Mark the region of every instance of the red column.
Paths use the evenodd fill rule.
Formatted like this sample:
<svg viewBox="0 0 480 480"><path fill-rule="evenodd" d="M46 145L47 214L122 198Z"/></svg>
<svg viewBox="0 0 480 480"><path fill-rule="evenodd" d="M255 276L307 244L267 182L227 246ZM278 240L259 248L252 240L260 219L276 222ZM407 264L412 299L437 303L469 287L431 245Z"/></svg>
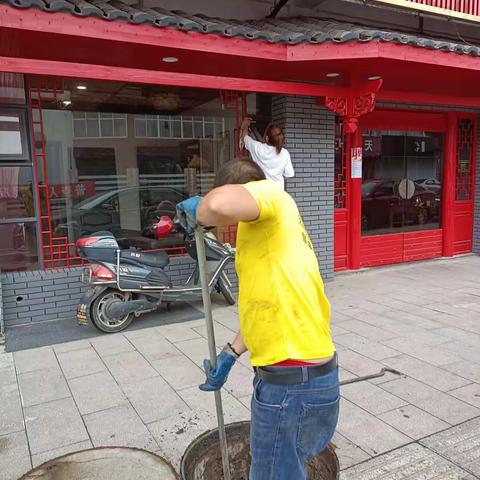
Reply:
<svg viewBox="0 0 480 480"><path fill-rule="evenodd" d="M361 231L361 196L362 178L352 178L352 168L349 169L351 173L350 178L349 203L349 250L349 268L353 270L360 268L360 253ZM356 132L347 136L347 160L351 166L352 149L360 147L362 150L362 133L360 128L357 128Z"/></svg>
<svg viewBox="0 0 480 480"><path fill-rule="evenodd" d="M443 163L442 201L441 218L443 233L443 249L442 254L446 257L451 257L454 253L454 214L455 202L456 180L456 142L458 115L452 112L448 114L448 123L445 141L445 147Z"/></svg>

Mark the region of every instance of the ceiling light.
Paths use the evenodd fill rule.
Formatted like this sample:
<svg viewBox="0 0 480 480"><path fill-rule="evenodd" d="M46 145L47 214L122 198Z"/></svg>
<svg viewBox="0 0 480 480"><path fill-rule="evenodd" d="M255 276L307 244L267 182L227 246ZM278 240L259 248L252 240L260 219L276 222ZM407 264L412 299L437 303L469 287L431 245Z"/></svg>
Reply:
<svg viewBox="0 0 480 480"><path fill-rule="evenodd" d="M178 58L176 57L167 56L162 58L162 61L168 63L174 63L178 62Z"/></svg>
<svg viewBox="0 0 480 480"><path fill-rule="evenodd" d="M79 90L85 90L88 88L84 85L77 85L76 89L77 88Z"/></svg>
<svg viewBox="0 0 480 480"><path fill-rule="evenodd" d="M341 76L340 75L340 73L334 72L329 72L331 73L327 73L325 76L329 78L333 78Z"/></svg>
<svg viewBox="0 0 480 480"><path fill-rule="evenodd" d="M374 76L370 76L369 75L368 80L372 81L376 80L380 80L382 77L379 75L372 75Z"/></svg>
<svg viewBox="0 0 480 480"><path fill-rule="evenodd" d="M62 102L64 106L68 106L71 105L72 102L69 100L65 100Z"/></svg>

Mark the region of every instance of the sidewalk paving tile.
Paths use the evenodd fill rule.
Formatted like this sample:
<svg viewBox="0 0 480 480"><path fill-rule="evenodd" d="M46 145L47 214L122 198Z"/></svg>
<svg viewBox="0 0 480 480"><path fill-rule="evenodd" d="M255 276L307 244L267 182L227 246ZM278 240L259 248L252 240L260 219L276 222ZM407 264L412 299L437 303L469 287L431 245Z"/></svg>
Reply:
<svg viewBox="0 0 480 480"><path fill-rule="evenodd" d="M455 362L460 360L460 356L447 349L444 345L428 346L414 340L410 339L407 341L404 337L391 340L387 340L383 342L386 345L395 349L399 352L409 355L420 360L422 360L435 366L440 366Z"/></svg>
<svg viewBox="0 0 480 480"><path fill-rule="evenodd" d="M83 415L103 410L128 403L127 398L113 378L110 373L105 371L73 379L69 381L70 388L76 403L81 414Z"/></svg>
<svg viewBox="0 0 480 480"><path fill-rule="evenodd" d="M347 320L341 324L341 327L337 327L343 330L352 332L367 338L371 340L379 342L383 340L392 339L398 337L398 333L391 332L387 330L374 326L366 322L359 320ZM335 339L335 331L333 331L334 337Z"/></svg>
<svg viewBox="0 0 480 480"><path fill-rule="evenodd" d="M230 372L228 379L225 385L225 389L229 392L236 397L242 397L253 394L253 385L254 373L251 367L248 368L239 363L234 366ZM203 380L206 378L203 376Z"/></svg>
<svg viewBox="0 0 480 480"><path fill-rule="evenodd" d="M461 377L447 371L442 368L436 367L425 362L405 354L401 354L396 357L389 358L381 361L386 365L401 372L406 375L444 392L469 384L469 381Z"/></svg>
<svg viewBox="0 0 480 480"><path fill-rule="evenodd" d="M92 347L90 347L83 349L75 350L63 353L57 355L58 360L66 378L71 379L104 371L106 371L106 367L96 352Z"/></svg>
<svg viewBox="0 0 480 480"><path fill-rule="evenodd" d="M80 340L72 341L54 345L53 348L56 354L64 353L87 348L90 348L91 345L89 340L84 339Z"/></svg>
<svg viewBox="0 0 480 480"><path fill-rule="evenodd" d="M35 454L55 449L86 440L88 440L88 435L76 406L72 398L67 398L47 403L25 408L25 421L31 452Z"/></svg>
<svg viewBox="0 0 480 480"><path fill-rule="evenodd" d="M17 374L19 374L50 368L58 368L58 362L51 347L44 347L19 351L14 353L14 358Z"/></svg>
<svg viewBox="0 0 480 480"><path fill-rule="evenodd" d="M178 393L191 409L197 412L204 421L216 423L216 416L215 397L213 392L202 392L196 386L191 388L180 391ZM250 420L250 412L239 400L223 389L221 390L225 422L226 423L246 420Z"/></svg>
<svg viewBox="0 0 480 480"><path fill-rule="evenodd" d="M94 348L100 356L105 357L105 356L134 351L134 347L123 334L119 333L120 334L106 334L103 336L92 339L91 343ZM139 332L139 331L143 333L143 330L137 330L134 332Z"/></svg>
<svg viewBox="0 0 480 480"><path fill-rule="evenodd" d="M127 397L138 414L144 423L150 423L172 415L177 415L178 413L188 409L188 407L178 394L167 383L162 377L158 377L148 378L133 384L127 384L123 385L123 389Z"/></svg>
<svg viewBox="0 0 480 480"><path fill-rule="evenodd" d="M135 383L147 378L155 377L159 375L154 369L143 357L138 351L131 351L107 356L103 358L109 370L113 376L120 384Z"/></svg>
<svg viewBox="0 0 480 480"><path fill-rule="evenodd" d="M168 417L156 422L150 423L148 428L158 444L158 453L164 458L171 463L176 470L179 472L180 462L185 450L192 441L205 432L215 427L216 423L214 418L202 416L200 413L191 410L183 412L178 415Z"/></svg>
<svg viewBox="0 0 480 480"><path fill-rule="evenodd" d="M180 341L189 340L202 337L201 335L194 331L192 328L186 327L182 324L173 324L169 325L164 325L156 327L156 331L170 342L175 343Z"/></svg>
<svg viewBox="0 0 480 480"><path fill-rule="evenodd" d="M179 390L197 385L203 382L205 378L204 372L194 363L184 355L179 355L152 362L152 365L155 369L174 389Z"/></svg>
<svg viewBox="0 0 480 480"><path fill-rule="evenodd" d="M449 424L426 412L412 405L408 405L378 415L378 418L413 439L416 440L432 434L450 427Z"/></svg>
<svg viewBox="0 0 480 480"><path fill-rule="evenodd" d="M431 436L421 441L421 444L430 449L476 476L480 479L480 417Z"/></svg>
<svg viewBox="0 0 480 480"><path fill-rule="evenodd" d="M230 329L217 322L214 322L214 329L216 345L222 347L229 342L233 342L236 334ZM205 325L199 327L195 327L194 330L202 336L206 342L207 336L207 330Z"/></svg>
<svg viewBox="0 0 480 480"><path fill-rule="evenodd" d="M398 355L399 352L393 349L354 333L349 333L349 334L338 336L334 339L335 343L339 344L367 357L378 361L390 357Z"/></svg>
<svg viewBox="0 0 480 480"><path fill-rule="evenodd" d="M410 378L403 378L394 381L385 383L380 386L382 388L444 421L453 425L470 419L480 415L480 410L449 395Z"/></svg>
<svg viewBox="0 0 480 480"><path fill-rule="evenodd" d="M345 399L342 399L340 410L340 417L337 429L338 432L370 455L377 455L401 446L410 442L410 438L391 427L371 414Z"/></svg>
<svg viewBox="0 0 480 480"><path fill-rule="evenodd" d="M448 393L456 398L457 398L478 408L480 408L480 384L472 384L453 390L449 391Z"/></svg>
<svg viewBox="0 0 480 480"><path fill-rule="evenodd" d="M371 457L359 447L342 435L340 433L336 432L333 439L331 443L335 446L335 452L339 460L341 470L345 469L351 466L367 460Z"/></svg>
<svg viewBox="0 0 480 480"><path fill-rule="evenodd" d="M442 366L442 368L457 375L477 383L480 383L480 363L475 363L470 361L464 360L460 360L460 361L450 364Z"/></svg>
<svg viewBox="0 0 480 480"><path fill-rule="evenodd" d="M339 364L341 367L358 376L370 375L371 374L377 373L385 366L380 363L342 346L337 345L337 349Z"/></svg>
<svg viewBox="0 0 480 480"><path fill-rule="evenodd" d="M15 480L32 468L29 452L27 438L24 430L21 431L0 436L0 480Z"/></svg>
<svg viewBox="0 0 480 480"><path fill-rule="evenodd" d="M25 429L22 406L17 384L15 383L0 387L0 435L5 435Z"/></svg>
<svg viewBox="0 0 480 480"><path fill-rule="evenodd" d="M368 382L360 382L342 386L341 391L342 396L351 402L374 415L377 415L409 404L400 398L389 393L379 387Z"/></svg>
<svg viewBox="0 0 480 480"><path fill-rule="evenodd" d="M209 354L208 345L204 338L197 338L199 339L188 340L176 343L175 346L180 350L191 360L200 367L202 367L204 359L209 358ZM217 345L217 350L220 351L219 347Z"/></svg>
<svg viewBox="0 0 480 480"><path fill-rule="evenodd" d="M472 476L467 473L438 455L417 444L412 444L388 453L346 470L342 474L342 480L459 480L475 480Z"/></svg>
<svg viewBox="0 0 480 480"><path fill-rule="evenodd" d="M87 449L92 448L92 444L89 439L85 441L79 442L71 445L33 455L32 456L32 462L34 468L52 459L54 459L67 454Z"/></svg>
<svg viewBox="0 0 480 480"><path fill-rule="evenodd" d="M170 342L155 331L152 335L132 338L130 341L136 349L139 352L149 361L155 361L174 356L178 356L181 352Z"/></svg>
<svg viewBox="0 0 480 480"><path fill-rule="evenodd" d="M434 333L444 337L448 340L454 340L458 341L463 342L468 345L480 347L480 335L454 327L444 327L434 330Z"/></svg>
<svg viewBox="0 0 480 480"><path fill-rule="evenodd" d="M86 415L83 417L93 443L95 447L104 446L119 446L134 447L152 451L158 450L158 446L154 439L133 408L129 405L125 405Z"/></svg>
<svg viewBox="0 0 480 480"><path fill-rule="evenodd" d="M70 397L70 392L62 372L57 368L52 369L39 370L18 375L18 380L23 407L26 407L64 398Z"/></svg>

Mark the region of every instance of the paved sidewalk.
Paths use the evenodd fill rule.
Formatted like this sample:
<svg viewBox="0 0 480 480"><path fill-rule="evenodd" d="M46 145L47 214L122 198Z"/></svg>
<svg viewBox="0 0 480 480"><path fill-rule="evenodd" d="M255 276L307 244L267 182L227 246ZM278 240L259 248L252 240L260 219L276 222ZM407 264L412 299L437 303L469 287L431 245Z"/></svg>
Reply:
<svg viewBox="0 0 480 480"><path fill-rule="evenodd" d="M390 373L381 378L345 386L342 392L341 416L335 441L345 480L456 479L480 479L480 257L469 256L446 261L434 261L339 275L327 288L333 307L332 329L338 349L343 379L374 373L386 365L405 373L401 378ZM14 480L33 466L64 453L99 445L122 445L139 447L159 453L178 467L182 453L191 440L216 424L213 395L200 392L197 386L202 380L201 362L208 352L203 319L190 322L156 327L9 354L0 354L0 480ZM248 419L252 374L245 356L234 369L223 394L226 422ZM215 310L217 344L221 345L232 339L237 327L236 307L225 308L219 303Z"/></svg>

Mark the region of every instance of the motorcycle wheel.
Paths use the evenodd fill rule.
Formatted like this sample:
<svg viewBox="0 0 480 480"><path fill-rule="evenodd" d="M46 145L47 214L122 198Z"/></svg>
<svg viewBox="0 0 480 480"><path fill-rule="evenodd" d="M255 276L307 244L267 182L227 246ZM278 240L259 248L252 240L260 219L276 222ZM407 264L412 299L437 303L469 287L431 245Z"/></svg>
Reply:
<svg viewBox="0 0 480 480"><path fill-rule="evenodd" d="M220 277L216 284L217 288L219 291L224 297L228 305L234 305L236 302L234 297L230 289L230 288L224 280L224 279Z"/></svg>
<svg viewBox="0 0 480 480"><path fill-rule="evenodd" d="M119 319L112 319L106 316L105 311L106 305L113 300L119 299L123 301L129 300L131 294L127 294L111 289L107 289L95 299L92 305L91 316L92 322L96 328L105 333L114 333L119 332L125 329L130 325L134 318L134 314L131 313Z"/></svg>

